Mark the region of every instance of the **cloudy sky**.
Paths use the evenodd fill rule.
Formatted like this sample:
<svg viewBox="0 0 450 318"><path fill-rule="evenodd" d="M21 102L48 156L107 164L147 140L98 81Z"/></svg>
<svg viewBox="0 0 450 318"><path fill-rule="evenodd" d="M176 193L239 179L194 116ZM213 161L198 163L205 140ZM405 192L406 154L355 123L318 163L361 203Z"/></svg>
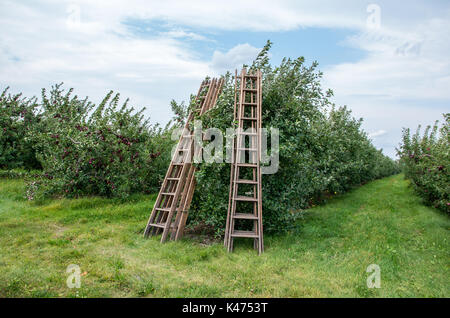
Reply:
<svg viewBox="0 0 450 318"><path fill-rule="evenodd" d="M450 4L449 0L411 1L314 0L304 1L146 1L132 0L122 1L0 0L0 90L9 85L12 92L23 92L26 96L39 95L41 88L63 81L67 87L74 87L77 96L88 96L95 102L99 102L106 93L112 89L131 99L133 105L148 107L147 114L153 122L166 123L171 117L169 101L173 98L179 101L188 99L189 95L197 91L200 81L207 75L218 75L250 62L269 38L273 42L272 61L276 65L284 56L293 57L304 56L308 64L317 60L324 75L323 86L335 90L334 102L340 105L348 105L357 117L364 117L364 128L371 136L375 145L393 157L401 135L401 128L432 123L450 109Z"/></svg>

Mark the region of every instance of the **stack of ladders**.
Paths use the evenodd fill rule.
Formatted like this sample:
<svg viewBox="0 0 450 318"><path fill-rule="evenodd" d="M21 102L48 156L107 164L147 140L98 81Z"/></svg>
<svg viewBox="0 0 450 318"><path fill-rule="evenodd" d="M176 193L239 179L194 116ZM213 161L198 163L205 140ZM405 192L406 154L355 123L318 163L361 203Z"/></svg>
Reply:
<svg viewBox="0 0 450 318"><path fill-rule="evenodd" d="M189 115L162 185L145 230L144 237L151 235L159 235L162 231L161 243L165 242L170 234L170 239L177 240L182 236L188 215L188 211L191 203L195 187L195 166L193 165L194 149L194 139L192 123L195 116L203 114L214 106L221 91L223 84L223 79L213 79L202 82L195 101L195 108Z"/></svg>

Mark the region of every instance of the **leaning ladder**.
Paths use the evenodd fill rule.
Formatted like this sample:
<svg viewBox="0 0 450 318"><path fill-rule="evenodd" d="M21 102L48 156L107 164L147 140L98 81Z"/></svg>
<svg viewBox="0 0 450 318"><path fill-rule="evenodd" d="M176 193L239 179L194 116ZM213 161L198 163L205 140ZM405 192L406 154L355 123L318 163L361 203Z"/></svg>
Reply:
<svg viewBox="0 0 450 318"><path fill-rule="evenodd" d="M170 231L172 239L176 240L181 237L187 218L187 211L189 208L195 186L195 180L194 176L195 168L193 164L194 142L192 123L195 115L201 115L214 106L223 84L223 79L218 80L214 79L203 81L196 97L194 110L189 115L186 122L170 164L151 214L144 232L144 237L151 235L159 235L162 230L161 243L166 241ZM175 211L177 213L174 220Z"/></svg>
<svg viewBox="0 0 450 318"><path fill-rule="evenodd" d="M188 171L181 197L180 203L177 209L177 213L175 219L176 228L171 231L171 240L177 240L182 237L188 216L190 205L193 197L196 184L195 176L196 166L191 164ZM214 107L221 92L225 80L222 78L218 80L213 79L209 90L202 108L200 111L200 115L204 114L207 111ZM201 151L200 146L194 149L194 156L199 156ZM194 137L193 132L191 129L189 138L193 143ZM191 158L191 163L193 159Z"/></svg>
<svg viewBox="0 0 450 318"><path fill-rule="evenodd" d="M262 75L260 69L249 73L243 68L239 78L240 85L239 94L239 100L237 100L237 91L238 81L236 72L234 119L238 126L236 137L236 143L233 138L233 146L230 182L229 202L224 243L230 253L233 249L234 238L254 238L254 247L260 255L264 251L263 236L262 211L262 196L260 163L261 155L261 116L262 88L261 81ZM247 158L250 163L245 163ZM251 226L253 230L248 230Z"/></svg>

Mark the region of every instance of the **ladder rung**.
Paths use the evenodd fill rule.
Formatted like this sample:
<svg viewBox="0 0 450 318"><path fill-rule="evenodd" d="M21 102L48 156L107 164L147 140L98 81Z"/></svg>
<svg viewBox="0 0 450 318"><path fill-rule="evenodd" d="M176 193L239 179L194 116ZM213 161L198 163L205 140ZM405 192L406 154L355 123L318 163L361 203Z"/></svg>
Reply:
<svg viewBox="0 0 450 318"><path fill-rule="evenodd" d="M257 168L257 164L245 163L237 163L237 166L242 167Z"/></svg>
<svg viewBox="0 0 450 318"><path fill-rule="evenodd" d="M231 233L232 238L233 237L251 238L259 238L259 235L256 233L252 231L246 231L236 230Z"/></svg>
<svg viewBox="0 0 450 318"><path fill-rule="evenodd" d="M234 181L239 184L256 184L254 185L258 184L258 181L250 180L241 179Z"/></svg>
<svg viewBox="0 0 450 318"><path fill-rule="evenodd" d="M239 119L244 120L248 120L257 121L257 118L247 117L242 117Z"/></svg>
<svg viewBox="0 0 450 318"><path fill-rule="evenodd" d="M168 196L173 196L176 194L174 193L169 193L165 192L160 194Z"/></svg>
<svg viewBox="0 0 450 318"><path fill-rule="evenodd" d="M160 228L164 228L165 227L164 223L152 223L148 225L151 226Z"/></svg>
<svg viewBox="0 0 450 318"><path fill-rule="evenodd" d="M244 102L241 104L248 106L258 106L258 104L256 103Z"/></svg>
<svg viewBox="0 0 450 318"><path fill-rule="evenodd" d="M257 198L242 196L236 196L234 199L237 201L255 202L258 202L258 199Z"/></svg>
<svg viewBox="0 0 450 318"><path fill-rule="evenodd" d="M239 131L235 134L238 135L242 135L257 136L258 134L258 132L253 132L243 131ZM254 131L256 130L251 130Z"/></svg>
<svg viewBox="0 0 450 318"><path fill-rule="evenodd" d="M151 226L161 228L165 228L166 224L167 223L152 223L148 225ZM175 223L172 223L170 228L175 228Z"/></svg>
<svg viewBox="0 0 450 318"><path fill-rule="evenodd" d="M238 135L247 136L258 136L258 133L238 133Z"/></svg>
<svg viewBox="0 0 450 318"><path fill-rule="evenodd" d="M182 166L185 164L182 162L178 163L172 162L172 165L177 166Z"/></svg>
<svg viewBox="0 0 450 318"><path fill-rule="evenodd" d="M251 88L244 88L243 91L252 92L257 92L257 89Z"/></svg>
<svg viewBox="0 0 450 318"><path fill-rule="evenodd" d="M244 151L257 152L258 150L259 149L251 148L237 148L238 151Z"/></svg>
<svg viewBox="0 0 450 318"><path fill-rule="evenodd" d="M238 219L243 219L254 220L258 220L258 216L253 214L245 213L235 213L233 216L233 218Z"/></svg>
<svg viewBox="0 0 450 318"><path fill-rule="evenodd" d="M170 212L171 208L155 208L155 210L165 212Z"/></svg>
<svg viewBox="0 0 450 318"><path fill-rule="evenodd" d="M179 178L167 178L168 181L178 181L181 179Z"/></svg>

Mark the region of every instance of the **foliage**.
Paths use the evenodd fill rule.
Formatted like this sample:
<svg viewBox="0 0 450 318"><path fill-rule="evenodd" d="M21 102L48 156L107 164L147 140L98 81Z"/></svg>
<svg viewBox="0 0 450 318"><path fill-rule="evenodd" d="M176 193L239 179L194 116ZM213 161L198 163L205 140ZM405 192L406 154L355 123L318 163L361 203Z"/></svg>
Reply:
<svg viewBox="0 0 450 318"><path fill-rule="evenodd" d="M35 198L34 188L38 189L39 194L47 195L60 194L67 196L94 195L113 197L125 197L132 193L156 191L165 171L169 159L172 142L168 130L155 126L151 126L143 117L144 108L138 112L128 106L128 99L119 108L119 94L109 93L97 107L86 98L82 100L72 94L72 88L65 93L60 84L52 87L49 96L43 88L40 121L29 136L43 169L41 178L30 183L29 199Z"/></svg>
<svg viewBox="0 0 450 318"><path fill-rule="evenodd" d="M0 170L0 178L11 179L16 179L23 178L23 179L27 178L32 177L39 174L41 172L38 170L28 170L21 168L14 168L16 169Z"/></svg>
<svg viewBox="0 0 450 318"><path fill-rule="evenodd" d="M450 190L450 168L449 141L450 113L444 115L445 121L440 129L437 121L433 126L427 126L423 135L420 135L421 127L419 126L415 134L411 136L410 129L404 129L402 139L398 153L401 159L401 164L407 178L411 180L416 192L428 203L450 214L450 200L449 196Z"/></svg>
<svg viewBox="0 0 450 318"><path fill-rule="evenodd" d="M269 42L250 68L260 68L263 73L263 90L262 113L263 127L274 127L280 129L280 163L278 172L273 175L263 175L263 209L264 231L271 232L288 230L299 210L307 208L337 193L341 193L371 180L398 173L397 163L386 157L372 145L365 132L361 130L361 120L353 119L350 111L344 107L337 108L328 100L332 95L331 91L324 92L320 84L322 73L317 71L317 62L307 68L302 57L294 60L284 59L279 66L274 68L269 64L268 53L271 43ZM202 164L197 175L197 188L192 205L194 224L202 222L213 227L218 235L223 233L228 202L230 164ZM228 73L225 77L225 86L215 108L204 115L204 124L209 127L215 127L224 131L233 122L234 88L234 78Z"/></svg>
<svg viewBox="0 0 450 318"><path fill-rule="evenodd" d="M39 118L36 114L37 103L35 98L28 99L22 98L21 94L12 95L8 93L8 87L0 94L0 169L13 169L22 167L29 169L38 169L40 165L35 156L35 153L30 142L24 139L30 129L38 122Z"/></svg>

